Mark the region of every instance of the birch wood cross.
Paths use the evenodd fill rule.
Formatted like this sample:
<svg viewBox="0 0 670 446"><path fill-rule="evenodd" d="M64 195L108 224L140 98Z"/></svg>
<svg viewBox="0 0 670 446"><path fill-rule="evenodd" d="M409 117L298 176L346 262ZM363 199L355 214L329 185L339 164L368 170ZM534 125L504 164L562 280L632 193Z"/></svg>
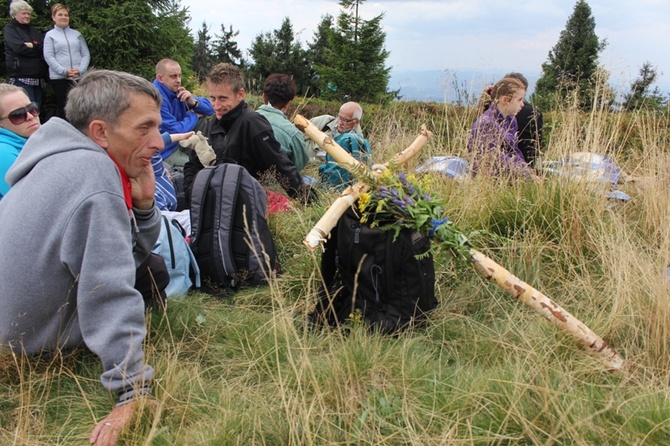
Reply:
<svg viewBox="0 0 670 446"><path fill-rule="evenodd" d="M614 370L622 370L625 366L625 360L599 336L579 320L547 296L515 276L506 269L477 250L469 249L469 259L475 270L484 278L500 287L508 294L515 298L552 323L600 359L607 369ZM304 244L312 251L321 246L346 210L356 202L363 192L367 192L371 186L361 181L345 189L305 237ZM294 124L330 155L341 167L360 175L379 175L389 163L376 168L369 172L365 172L366 167L303 116L297 115L294 119ZM401 165L421 151L431 135L424 127L420 134L410 146L398 154L391 162L396 165Z"/></svg>
<svg viewBox="0 0 670 446"><path fill-rule="evenodd" d="M369 184L361 181L345 189L314 226L304 240L304 244L312 251L321 245L326 239L345 211L357 201L361 194L369 190ZM350 171L355 171L363 174L368 168L340 146L330 137L321 131L312 123L301 115L296 115L294 122L297 128L307 135L323 149L332 156L339 165ZM398 166L403 164L420 152L432 134L424 126L420 133L412 144L395 156L391 162ZM391 163L386 163L382 165L374 165L370 175L378 175Z"/></svg>

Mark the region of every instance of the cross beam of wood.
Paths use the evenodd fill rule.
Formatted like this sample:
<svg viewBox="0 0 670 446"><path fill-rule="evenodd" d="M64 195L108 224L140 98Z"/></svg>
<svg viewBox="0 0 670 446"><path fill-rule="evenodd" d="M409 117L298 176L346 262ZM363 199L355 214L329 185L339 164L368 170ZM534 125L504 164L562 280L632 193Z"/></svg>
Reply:
<svg viewBox="0 0 670 446"><path fill-rule="evenodd" d="M557 303L533 287L519 279L506 269L478 251L471 249L469 253L471 262L475 270L484 278L500 287L508 294L524 304L558 327L562 331L570 336L578 343L600 358L605 367L611 370L625 370L625 360L599 336ZM312 251L321 246L346 210L355 203L361 194L369 190L370 186L364 182L359 182L348 188L340 195L306 236L304 244ZM297 115L293 123L330 155L341 166L350 171L364 173L367 168L328 136L301 115ZM424 127L420 134L410 146L398 154L391 162L396 166L401 165L419 153L431 135ZM370 175L379 175L389 163L379 166L374 165Z"/></svg>
<svg viewBox="0 0 670 446"><path fill-rule="evenodd" d="M327 238L339 219L349 207L357 201L361 194L368 191L370 186L364 182L359 182L345 189L309 232L304 241L305 245L312 251L319 247ZM330 137L320 130L312 123L301 115L297 115L294 119L295 126L308 136L330 155L339 165L348 170L363 173L369 168L340 146ZM419 134L410 146L394 156L390 162L380 165L375 165L370 172L371 175L380 175L389 164L398 166L405 163L420 152L432 135L423 125Z"/></svg>

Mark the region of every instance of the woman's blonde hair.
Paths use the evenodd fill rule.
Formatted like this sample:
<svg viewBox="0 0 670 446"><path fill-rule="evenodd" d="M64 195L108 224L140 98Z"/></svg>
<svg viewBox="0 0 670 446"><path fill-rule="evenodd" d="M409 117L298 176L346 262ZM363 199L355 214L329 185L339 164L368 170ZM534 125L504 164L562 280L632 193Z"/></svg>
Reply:
<svg viewBox="0 0 670 446"><path fill-rule="evenodd" d="M63 9L70 13L70 10L68 6L64 4L60 3L55 3L51 8L51 12L52 18L59 10Z"/></svg>
<svg viewBox="0 0 670 446"><path fill-rule="evenodd" d="M4 83L0 83L0 114L4 115L5 113L3 109L2 99L8 94L18 92L22 92L28 97L27 91L21 87L15 85Z"/></svg>
<svg viewBox="0 0 670 446"><path fill-rule="evenodd" d="M0 83L0 98L6 94L11 93L17 92L21 92L27 95L27 92L21 87L15 85L4 83Z"/></svg>
<svg viewBox="0 0 670 446"><path fill-rule="evenodd" d="M481 95L477 107L478 114L482 113L488 109L492 103L497 103L502 97L512 97L517 91L521 90L525 91L527 88L522 81L515 77L511 77L507 76L498 81L495 85L490 86L485 89Z"/></svg>

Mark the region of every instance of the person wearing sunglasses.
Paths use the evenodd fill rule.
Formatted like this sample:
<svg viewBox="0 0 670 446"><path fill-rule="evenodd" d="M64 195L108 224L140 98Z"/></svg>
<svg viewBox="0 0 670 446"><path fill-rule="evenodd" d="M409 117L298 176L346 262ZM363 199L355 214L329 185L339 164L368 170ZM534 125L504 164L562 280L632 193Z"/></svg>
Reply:
<svg viewBox="0 0 670 446"><path fill-rule="evenodd" d="M15 161L30 135L40 128L39 108L35 103L31 102L24 89L15 85L5 84L0 84L0 200L6 195L10 188L5 179L5 174Z"/></svg>
<svg viewBox="0 0 670 446"><path fill-rule="evenodd" d="M40 106L42 102L45 83L46 72L43 57L43 37L41 32L30 24L33 8L24 0L13 0L10 5L10 16L14 19L5 25L3 33L5 52L5 62L9 83L23 88L27 93L30 100Z"/></svg>

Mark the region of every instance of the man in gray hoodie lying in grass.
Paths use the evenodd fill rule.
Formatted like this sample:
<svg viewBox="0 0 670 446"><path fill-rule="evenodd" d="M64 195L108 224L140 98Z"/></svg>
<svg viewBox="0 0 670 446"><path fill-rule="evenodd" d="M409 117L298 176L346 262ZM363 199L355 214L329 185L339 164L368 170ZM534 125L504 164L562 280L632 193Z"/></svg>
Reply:
<svg viewBox="0 0 670 446"><path fill-rule="evenodd" d="M155 371L144 362L143 342L146 334L144 299L152 295L151 282L165 283L161 268L167 274L164 263L154 264L150 252L160 232L160 212L154 204L155 179L150 158L164 146L159 132L161 96L147 80L129 74L104 70L95 70L87 73L69 95L66 113L69 122L54 117L31 137L5 178L13 187L0 203L0 331L1 346L28 355L52 353L84 346L97 355L103 363L102 385L118 396L118 401L109 415L97 423L89 440L98 445L115 445L120 432L150 395L150 384ZM148 277L147 268L152 269L154 281Z"/></svg>

